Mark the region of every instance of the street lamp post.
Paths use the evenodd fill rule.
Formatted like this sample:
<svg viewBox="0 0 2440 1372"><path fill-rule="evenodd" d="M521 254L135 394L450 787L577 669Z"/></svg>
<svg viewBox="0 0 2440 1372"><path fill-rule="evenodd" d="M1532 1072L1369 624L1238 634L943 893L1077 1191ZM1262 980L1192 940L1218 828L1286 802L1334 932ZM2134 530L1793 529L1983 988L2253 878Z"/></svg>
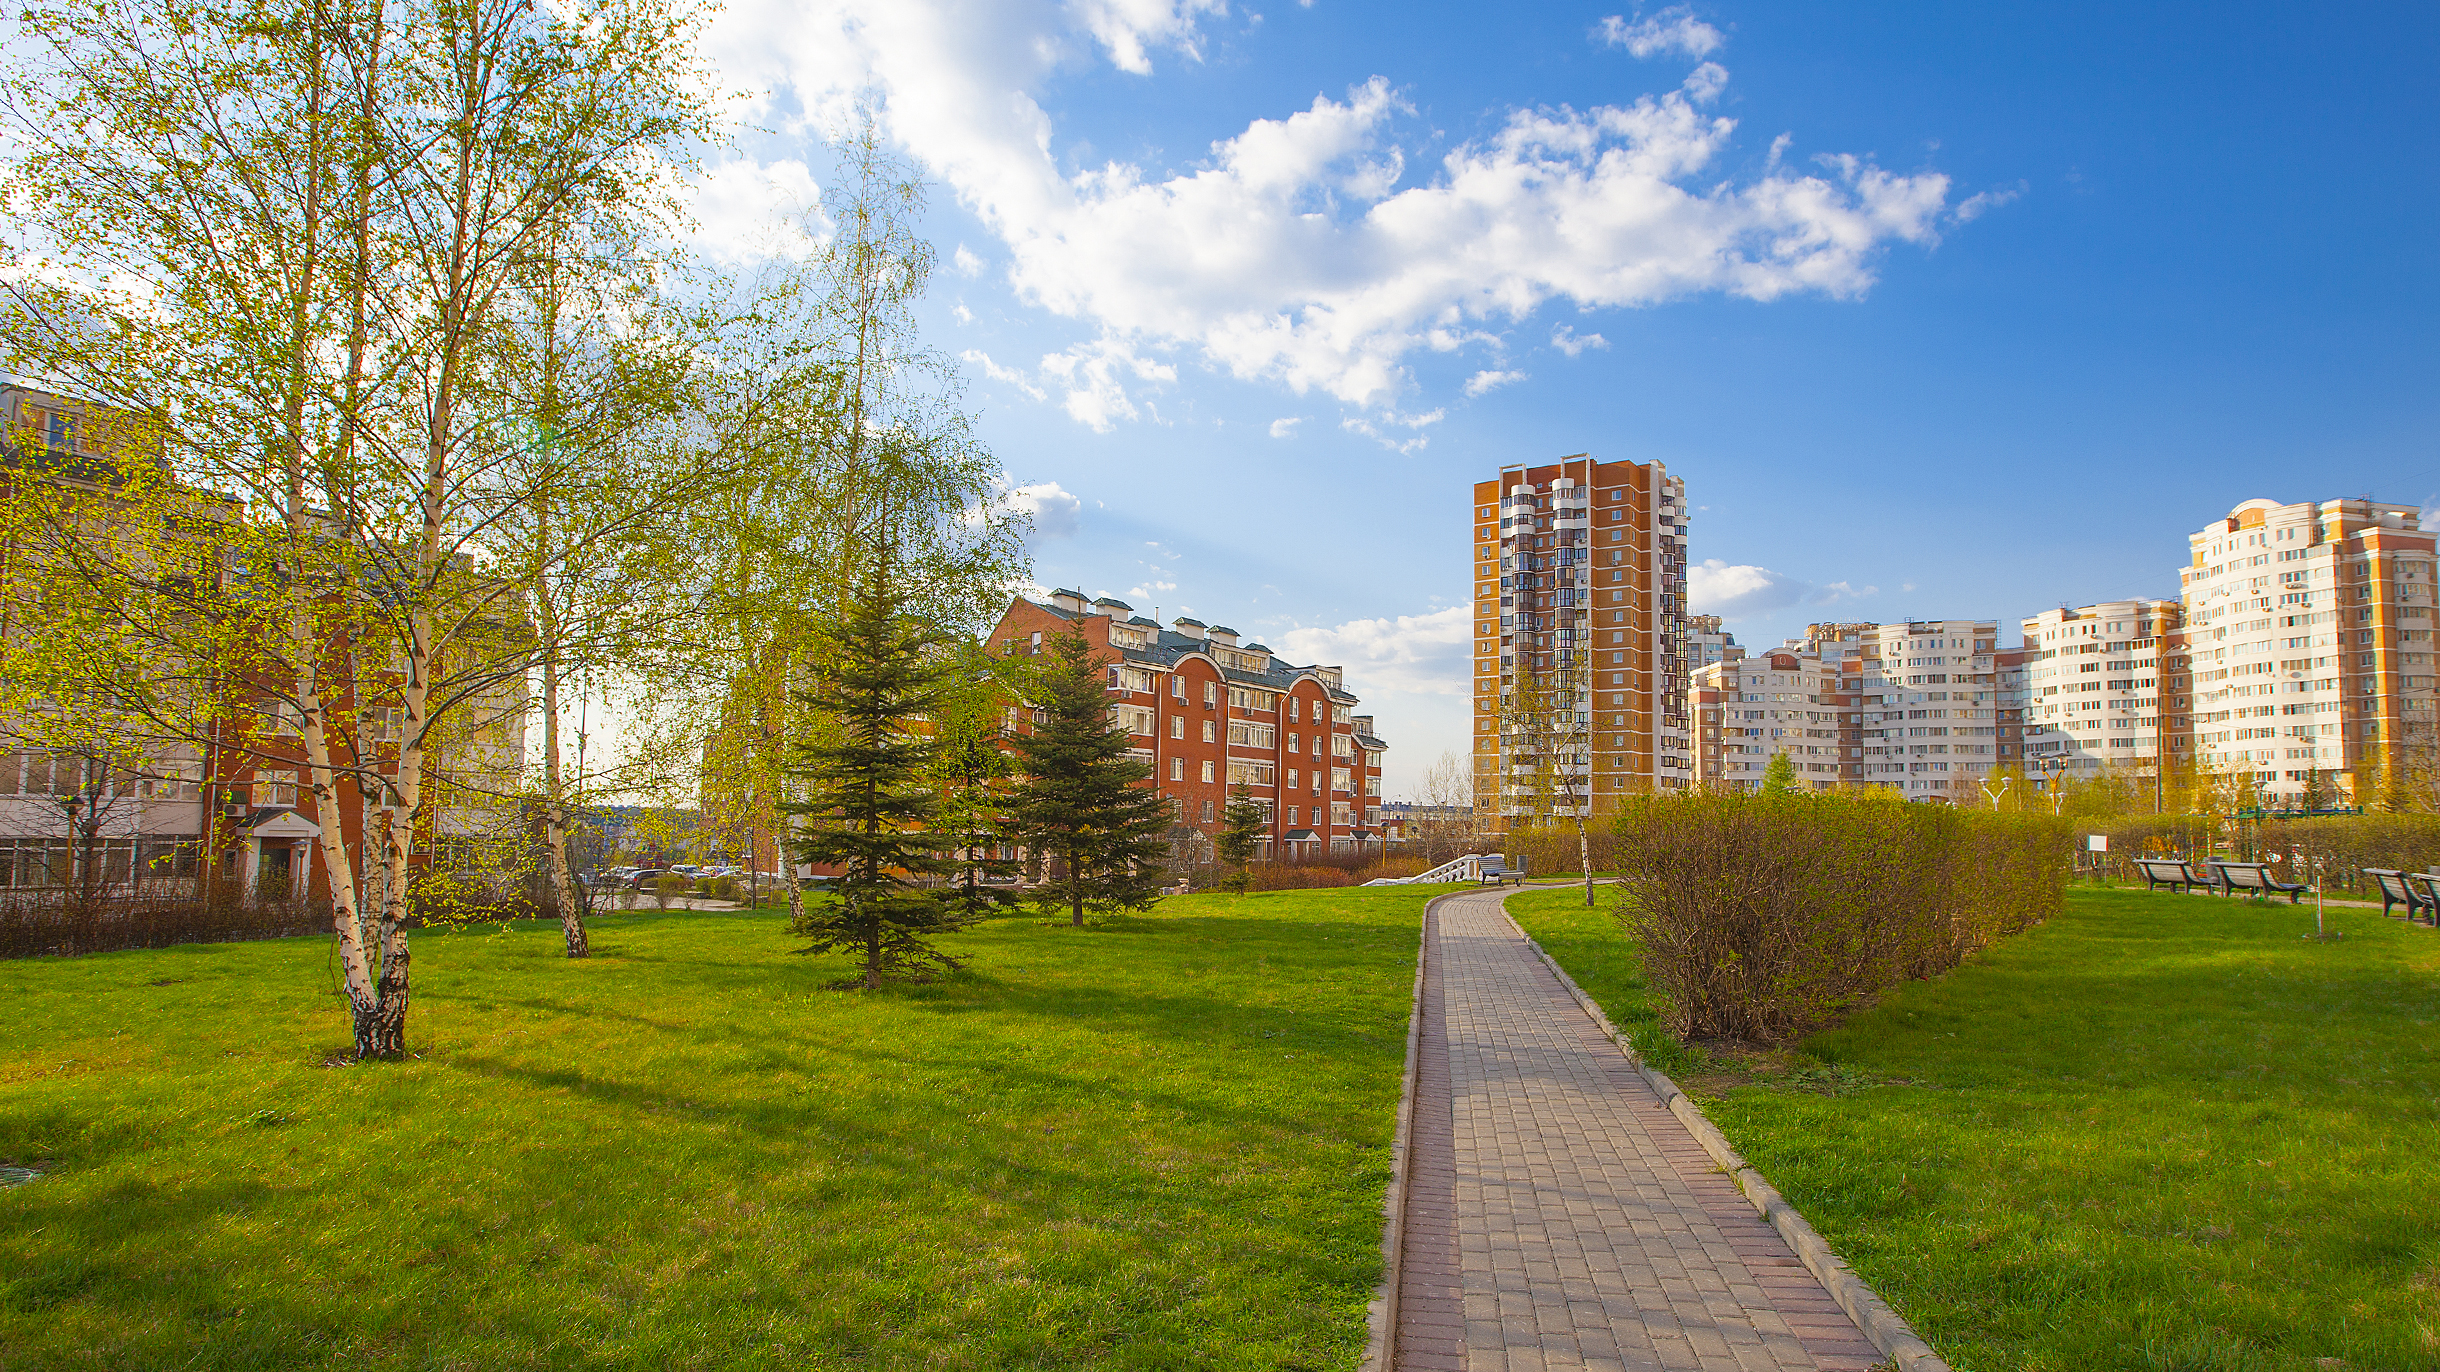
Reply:
<svg viewBox="0 0 2440 1372"><path fill-rule="evenodd" d="M1999 810L2001 798L2011 789L2013 778L2002 776L1998 790L1994 792L1988 779L1981 783L1981 788L1991 803L1996 814Z"/></svg>

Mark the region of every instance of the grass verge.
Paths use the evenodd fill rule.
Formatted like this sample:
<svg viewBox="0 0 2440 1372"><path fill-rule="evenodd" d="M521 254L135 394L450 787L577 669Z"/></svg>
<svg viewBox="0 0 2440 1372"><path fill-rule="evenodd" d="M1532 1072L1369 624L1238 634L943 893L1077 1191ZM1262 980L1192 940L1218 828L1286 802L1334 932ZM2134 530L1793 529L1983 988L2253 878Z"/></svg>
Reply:
<svg viewBox="0 0 2440 1372"><path fill-rule="evenodd" d="M973 964L948 981L869 994L820 989L849 970L842 959L803 957L771 916L676 911L601 918L591 961L565 961L555 925L416 936L415 1060L344 1067L347 1025L323 939L217 945L0 964L0 1161L46 1173L0 1194L0 1366L185 1368L1351 1367L1364 1336L1425 887L1171 898L1151 914L1081 930L1004 918L948 941Z"/></svg>
<svg viewBox="0 0 2440 1372"><path fill-rule="evenodd" d="M2095 1369L2255 1372L2440 1368L2440 954L2440 938L2364 911L2332 911L2342 942L2311 943L2312 910L2198 897L2076 888L2062 916L1777 1055L1678 1050L1676 1073L1726 1135L1961 1372L2084 1372ZM1629 1034L1657 1035L1631 945L1599 914L1539 892L1510 899L1510 910Z"/></svg>

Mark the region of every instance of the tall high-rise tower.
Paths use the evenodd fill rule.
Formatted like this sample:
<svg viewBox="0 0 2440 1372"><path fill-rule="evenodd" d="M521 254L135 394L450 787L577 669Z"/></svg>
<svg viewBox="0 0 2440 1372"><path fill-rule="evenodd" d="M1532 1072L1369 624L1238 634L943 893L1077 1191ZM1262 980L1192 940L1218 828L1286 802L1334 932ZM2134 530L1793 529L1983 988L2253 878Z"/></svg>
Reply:
<svg viewBox="0 0 2440 1372"><path fill-rule="evenodd" d="M1625 794L1684 787L1692 775L1686 711L1686 505L1683 483L1658 463L1601 462L1581 453L1543 466L1509 465L1473 488L1475 648L1474 684L1476 812L1493 828L1603 810Z"/></svg>

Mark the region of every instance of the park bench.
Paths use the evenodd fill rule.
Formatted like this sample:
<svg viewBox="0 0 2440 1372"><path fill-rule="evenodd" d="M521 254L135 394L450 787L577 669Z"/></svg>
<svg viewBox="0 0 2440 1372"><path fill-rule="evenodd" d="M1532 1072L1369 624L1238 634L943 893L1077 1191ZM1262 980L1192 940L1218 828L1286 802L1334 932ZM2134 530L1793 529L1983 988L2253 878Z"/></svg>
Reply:
<svg viewBox="0 0 2440 1372"><path fill-rule="evenodd" d="M2292 904L2300 903L2301 895L2306 888L2304 884L2281 882L2272 876L2269 864L2215 861L2211 865L2218 873L2228 895L2243 891L2250 897L2286 893L2290 895Z"/></svg>
<svg viewBox="0 0 2440 1372"><path fill-rule="evenodd" d="M2146 890L2153 890L2166 886L2174 892L2181 892L2188 888L2199 888L2214 885L2213 879L2207 876L2199 876L2181 861L2173 859L2137 858L2136 864L2146 880Z"/></svg>
<svg viewBox="0 0 2440 1372"><path fill-rule="evenodd" d="M2389 915L2398 904L2406 906L2406 917L2411 923L2419 912L2432 917L2436 926L2440 926L2440 899L2435 898L2435 883L2431 874L2406 872L2395 869L2366 868L2365 873L2375 879L2381 891L2384 915Z"/></svg>
<svg viewBox="0 0 2440 1372"><path fill-rule="evenodd" d="M1521 886L1525 877L1522 869L1510 870L1501 856L1484 857L1478 865L1478 885L1501 886L1513 881Z"/></svg>

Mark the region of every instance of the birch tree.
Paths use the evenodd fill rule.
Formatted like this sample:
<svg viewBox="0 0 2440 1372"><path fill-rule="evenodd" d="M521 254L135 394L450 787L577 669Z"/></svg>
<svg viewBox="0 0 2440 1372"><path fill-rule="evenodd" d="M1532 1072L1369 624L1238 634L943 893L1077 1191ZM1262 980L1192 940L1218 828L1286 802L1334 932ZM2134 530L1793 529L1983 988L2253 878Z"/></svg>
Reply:
<svg viewBox="0 0 2440 1372"><path fill-rule="evenodd" d="M409 856L452 779L432 769L436 749L525 680L525 584L477 557L484 535L518 498L482 428L482 369L515 275L560 224L658 213L672 155L704 131L683 16L651 0L601 0L548 12L515 0L429 0L190 10L149 0L108 0L98 6L36 6L20 20L27 43L6 87L21 150L7 180L26 227L13 247L5 360L20 375L144 423L159 464L126 463L98 518L118 530L107 553L51 560L121 601L150 671L94 687L212 747L255 726L241 715L260 694L300 737L359 1056L395 1055L407 1044ZM365 848L348 848L343 797L362 811ZM59 544L78 541L76 520L48 520ZM233 497L199 522L200 491Z"/></svg>

